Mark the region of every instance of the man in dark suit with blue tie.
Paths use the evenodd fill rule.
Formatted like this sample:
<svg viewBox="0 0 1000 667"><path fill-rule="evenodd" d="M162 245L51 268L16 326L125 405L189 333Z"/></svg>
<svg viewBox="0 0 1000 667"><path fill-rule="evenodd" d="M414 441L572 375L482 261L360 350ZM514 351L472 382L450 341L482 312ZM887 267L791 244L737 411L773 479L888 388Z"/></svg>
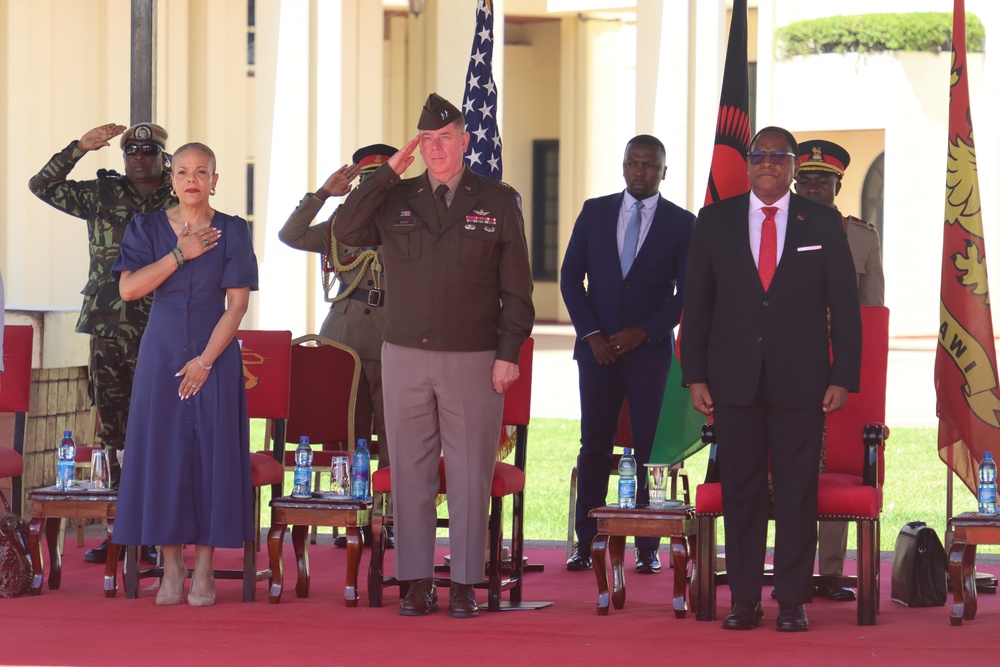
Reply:
<svg viewBox="0 0 1000 667"><path fill-rule="evenodd" d="M681 341L682 382L689 387L694 407L715 421L722 489L727 570L734 608L723 624L724 629L749 630L764 623L761 601L768 515L768 465L773 477L775 526L774 582L779 608L776 625L778 631L806 631L809 626L803 605L813 599L812 571L815 558L818 466L824 416L844 406L849 391L857 391L860 379L861 323L853 261L839 213L788 191L798 169L798 146L792 134L782 128L767 127L752 138L747 158L751 192L707 206L700 211L692 240L686 284L683 334Z"/></svg>
<svg viewBox="0 0 1000 667"><path fill-rule="evenodd" d="M561 291L577 335L574 357L578 362L581 405L581 446L577 462L579 490L576 509L577 549L567 563L568 570L585 570L591 568L590 545L596 533L596 521L588 517L589 510L605 505L614 443L623 402L627 397L635 459L639 466L637 504L649 503L643 464L649 461L671 358L673 331L680 319L688 250L695 217L659 195L658 188L666 173L664 145L652 135L639 135L627 143L623 164L626 191L586 201L576 222L561 269ZM636 537L636 570L641 573L659 572L658 538Z"/></svg>

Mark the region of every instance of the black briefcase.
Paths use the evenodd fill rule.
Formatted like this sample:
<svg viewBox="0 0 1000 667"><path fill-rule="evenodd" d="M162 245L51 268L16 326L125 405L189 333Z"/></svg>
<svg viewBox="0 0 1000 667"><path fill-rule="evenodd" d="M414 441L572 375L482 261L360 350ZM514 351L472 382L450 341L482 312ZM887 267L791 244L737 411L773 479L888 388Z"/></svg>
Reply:
<svg viewBox="0 0 1000 667"><path fill-rule="evenodd" d="M909 607L944 606L947 595L947 557L941 542L934 530L923 522L915 521L906 524L900 532L896 541L893 562L891 588L891 599Z"/></svg>

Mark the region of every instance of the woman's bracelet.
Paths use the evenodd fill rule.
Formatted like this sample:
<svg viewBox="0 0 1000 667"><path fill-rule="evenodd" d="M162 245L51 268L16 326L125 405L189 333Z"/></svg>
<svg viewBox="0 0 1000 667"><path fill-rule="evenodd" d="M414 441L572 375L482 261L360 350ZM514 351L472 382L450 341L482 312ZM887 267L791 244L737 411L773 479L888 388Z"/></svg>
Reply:
<svg viewBox="0 0 1000 667"><path fill-rule="evenodd" d="M202 369L206 370L210 370L214 366L210 365L207 366L202 363L200 359L200 355L199 354L196 358L197 365L198 364Z"/></svg>
<svg viewBox="0 0 1000 667"><path fill-rule="evenodd" d="M179 248L175 246L171 251L175 261L176 269L178 270L182 268L185 263L185 260L182 252Z"/></svg>

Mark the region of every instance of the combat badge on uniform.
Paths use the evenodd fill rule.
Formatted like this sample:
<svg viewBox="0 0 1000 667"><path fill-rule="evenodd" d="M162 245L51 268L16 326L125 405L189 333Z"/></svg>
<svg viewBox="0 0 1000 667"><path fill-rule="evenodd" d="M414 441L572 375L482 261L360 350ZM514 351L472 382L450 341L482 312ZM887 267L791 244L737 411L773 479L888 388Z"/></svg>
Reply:
<svg viewBox="0 0 1000 667"><path fill-rule="evenodd" d="M465 229L472 231L478 228L482 229L488 233L492 233L496 231L497 219L489 215L490 211L480 210L474 210L472 215L467 215L466 220Z"/></svg>

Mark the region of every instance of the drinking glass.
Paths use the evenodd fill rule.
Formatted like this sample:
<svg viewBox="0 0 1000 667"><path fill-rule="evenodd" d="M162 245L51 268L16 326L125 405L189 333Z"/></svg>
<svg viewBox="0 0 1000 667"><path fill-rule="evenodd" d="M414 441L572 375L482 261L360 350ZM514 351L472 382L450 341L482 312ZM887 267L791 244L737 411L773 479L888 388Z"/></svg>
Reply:
<svg viewBox="0 0 1000 667"><path fill-rule="evenodd" d="M649 496L649 507L653 509L663 509L669 504L667 500L667 488L669 477L669 466L665 464L645 463L647 470L647 485Z"/></svg>
<svg viewBox="0 0 1000 667"><path fill-rule="evenodd" d="M92 488L104 490L110 488L111 483L110 470L109 453L105 450L94 448L92 453L90 473L90 477Z"/></svg>
<svg viewBox="0 0 1000 667"><path fill-rule="evenodd" d="M330 492L334 497L347 499L351 497L351 484L350 461L348 455L334 455L332 458L330 474Z"/></svg>

